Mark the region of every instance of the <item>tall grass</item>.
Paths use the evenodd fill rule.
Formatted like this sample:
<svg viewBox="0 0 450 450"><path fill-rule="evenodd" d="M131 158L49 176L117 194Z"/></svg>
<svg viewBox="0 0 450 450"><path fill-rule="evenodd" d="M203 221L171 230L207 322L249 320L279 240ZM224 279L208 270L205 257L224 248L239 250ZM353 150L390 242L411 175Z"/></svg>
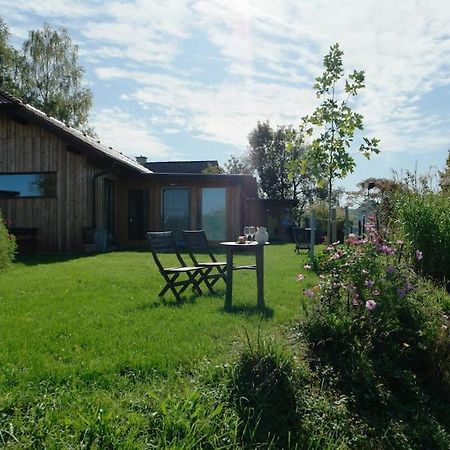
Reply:
<svg viewBox="0 0 450 450"><path fill-rule="evenodd" d="M435 280L445 283L450 290L450 196L444 194L424 191L424 193L417 192L413 193L404 193L397 198L396 206L399 222L404 234L411 245L411 251L421 250L424 259L416 261L416 266L426 275L430 276Z"/></svg>

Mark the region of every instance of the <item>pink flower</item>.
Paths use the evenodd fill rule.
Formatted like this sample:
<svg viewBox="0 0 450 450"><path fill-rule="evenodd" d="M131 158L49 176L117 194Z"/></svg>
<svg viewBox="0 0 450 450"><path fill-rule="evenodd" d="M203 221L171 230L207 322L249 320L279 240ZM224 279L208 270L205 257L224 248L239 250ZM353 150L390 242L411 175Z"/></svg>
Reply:
<svg viewBox="0 0 450 450"><path fill-rule="evenodd" d="M420 250L416 250L416 259L419 261L423 259L423 254Z"/></svg>
<svg viewBox="0 0 450 450"><path fill-rule="evenodd" d="M396 243L399 245L403 245L404 243L405 242L401 240L397 240Z"/></svg>
<svg viewBox="0 0 450 450"><path fill-rule="evenodd" d="M302 274L298 274L296 280L299 282L303 281L305 278L306 277Z"/></svg>
<svg viewBox="0 0 450 450"><path fill-rule="evenodd" d="M374 296L378 296L380 295L380 291L378 289L374 289L372 293Z"/></svg>
<svg viewBox="0 0 450 450"><path fill-rule="evenodd" d="M311 289L305 289L304 291L304 295L309 298L313 298L314 296L314 291Z"/></svg>
<svg viewBox="0 0 450 450"><path fill-rule="evenodd" d="M377 304L374 300L370 299L366 301L365 305L367 309L371 311L375 309L377 305Z"/></svg>

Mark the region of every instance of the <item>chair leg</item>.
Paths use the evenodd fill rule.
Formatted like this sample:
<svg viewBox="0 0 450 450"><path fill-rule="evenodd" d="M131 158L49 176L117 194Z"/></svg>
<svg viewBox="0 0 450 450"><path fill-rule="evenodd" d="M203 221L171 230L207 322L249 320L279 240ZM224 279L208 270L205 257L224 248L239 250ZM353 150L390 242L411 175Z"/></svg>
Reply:
<svg viewBox="0 0 450 450"><path fill-rule="evenodd" d="M215 280L214 279L212 283L207 279L212 277L209 276L210 272L211 274L212 269L213 268L209 267L202 273L201 281L203 281L211 294L214 294L213 286L215 282Z"/></svg>

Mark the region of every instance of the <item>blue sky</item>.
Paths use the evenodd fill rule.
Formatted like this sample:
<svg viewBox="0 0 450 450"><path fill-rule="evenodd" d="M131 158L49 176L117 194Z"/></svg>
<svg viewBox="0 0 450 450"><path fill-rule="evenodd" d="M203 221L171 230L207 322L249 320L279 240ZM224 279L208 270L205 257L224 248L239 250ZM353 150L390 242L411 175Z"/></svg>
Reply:
<svg viewBox="0 0 450 450"><path fill-rule="evenodd" d="M272 125L287 124L297 125L301 116L312 112L317 103L312 87L315 77L321 73L322 58L332 43L339 42L344 52L344 64L349 71L355 68L365 70L367 87L352 106L365 117L365 136L380 138L381 153L368 162L358 156L356 171L338 184L350 189L367 176L390 176L393 170L418 169L422 174L444 165L450 142L450 7L445 0L418 1L404 0L400 2L363 0L162 0L96 1L48 0L20 1L0 0L0 14L9 26L16 46L20 46L30 29L40 27L45 22L55 26L65 26L80 49L80 63L86 68L86 79L95 95L91 120L101 140L131 156L146 155L150 160L215 159L224 164L232 154L245 153L249 133L258 121L269 120Z"/></svg>

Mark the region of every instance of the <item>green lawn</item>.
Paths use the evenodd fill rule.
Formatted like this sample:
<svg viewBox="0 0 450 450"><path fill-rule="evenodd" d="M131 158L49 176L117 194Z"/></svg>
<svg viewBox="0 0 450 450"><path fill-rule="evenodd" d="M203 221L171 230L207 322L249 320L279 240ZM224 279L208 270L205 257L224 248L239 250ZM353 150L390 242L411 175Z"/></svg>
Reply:
<svg viewBox="0 0 450 450"><path fill-rule="evenodd" d="M283 325L300 313L301 289L313 282L313 277L300 285L296 281L296 274L304 268L305 256L295 255L291 245L270 245L265 252L265 293L267 309L262 317L256 309L256 281L254 271L236 271L234 278L233 312L223 311L225 287L221 283L216 296L195 297L188 293L183 304L177 304L170 293L162 301L157 295L163 283L148 252L117 252L92 256L55 257L41 256L24 258L0 274L0 443L20 446L58 446L82 440L78 434L94 420L98 420L98 411L106 411L116 417L117 427L134 428L139 435L146 421L142 403L150 391L164 391L167 387L189 383L189 374L206 361L212 364L231 361L242 342L246 328L253 337L260 323L264 336L280 333ZM251 261L252 256L238 256L237 262Z"/></svg>

